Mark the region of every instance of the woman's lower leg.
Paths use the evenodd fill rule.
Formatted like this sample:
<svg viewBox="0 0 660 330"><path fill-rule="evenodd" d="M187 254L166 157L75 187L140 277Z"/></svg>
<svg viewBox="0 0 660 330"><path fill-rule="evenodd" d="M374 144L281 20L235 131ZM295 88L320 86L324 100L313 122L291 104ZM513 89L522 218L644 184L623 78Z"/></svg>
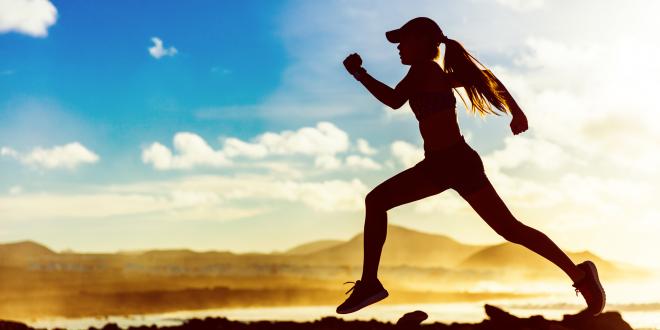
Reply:
<svg viewBox="0 0 660 330"><path fill-rule="evenodd" d="M545 234L533 228L523 224L521 224L522 228L518 233L515 240L512 240L512 242L522 245L552 262L559 267L575 282L579 280L584 276L584 272L576 266L568 256Z"/></svg>
<svg viewBox="0 0 660 330"><path fill-rule="evenodd" d="M376 279L382 250L386 238L387 230L387 212L380 209L374 209L367 206L363 237L364 243L363 264L362 281L367 281Z"/></svg>
<svg viewBox="0 0 660 330"><path fill-rule="evenodd" d="M381 254L387 233L387 211L393 208L440 193L447 188L440 187L430 182L423 166L419 165L405 170L380 184L365 196L365 206L366 210L363 236L364 242L362 279L367 281L377 279L377 275Z"/></svg>
<svg viewBox="0 0 660 330"><path fill-rule="evenodd" d="M568 256L549 238L543 233L518 221L513 215L499 196L490 182L483 187L475 192L463 196L484 221L499 234L511 242L519 244L524 246L530 250L547 259L556 265L566 273L574 282L578 281L584 277L584 272L576 266Z"/></svg>

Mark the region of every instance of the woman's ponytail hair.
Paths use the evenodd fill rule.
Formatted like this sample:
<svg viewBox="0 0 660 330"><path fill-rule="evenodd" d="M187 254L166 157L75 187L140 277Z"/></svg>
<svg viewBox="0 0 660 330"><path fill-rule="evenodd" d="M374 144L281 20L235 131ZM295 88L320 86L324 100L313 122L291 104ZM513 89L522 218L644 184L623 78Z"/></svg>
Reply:
<svg viewBox="0 0 660 330"><path fill-rule="evenodd" d="M444 37L442 41L446 44L443 62L444 71L451 75L455 79L457 79L464 88L471 103L470 112L477 113L482 117L488 114L500 115L492 109L491 105L500 111L506 113L511 111L507 105L504 92L499 86L499 82L491 72L465 49L458 41ZM468 108L464 98L459 94L467 110ZM483 71L477 64L487 70Z"/></svg>

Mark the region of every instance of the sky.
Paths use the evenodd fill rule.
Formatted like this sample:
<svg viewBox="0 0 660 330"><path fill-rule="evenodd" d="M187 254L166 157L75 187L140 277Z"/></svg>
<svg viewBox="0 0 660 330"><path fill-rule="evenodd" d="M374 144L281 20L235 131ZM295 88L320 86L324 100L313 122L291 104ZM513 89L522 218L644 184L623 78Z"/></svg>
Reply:
<svg viewBox="0 0 660 330"><path fill-rule="evenodd" d="M459 101L457 110L462 134L483 159L488 177L513 214L524 223L545 233L565 251L591 251L607 259L660 268L653 252L660 249L660 176L657 171L660 140L659 107L652 97L660 88L660 42L655 14L660 11L658 1L480 0L442 1L162 1L0 0L0 243L32 239L58 251L107 252L126 250L185 248L199 251L272 252L320 239L347 239L363 231L365 196L374 186L423 159L422 139L409 105L395 111L380 103L344 70L342 60L350 53L359 52L367 72L393 88L410 68L399 63L397 45L388 43L383 34L420 15L435 19L448 37L459 41L504 82L529 119L529 131L514 137L509 128L510 116L473 117ZM466 244L493 244L505 242L451 189L435 196L388 211L389 223L451 237Z"/></svg>

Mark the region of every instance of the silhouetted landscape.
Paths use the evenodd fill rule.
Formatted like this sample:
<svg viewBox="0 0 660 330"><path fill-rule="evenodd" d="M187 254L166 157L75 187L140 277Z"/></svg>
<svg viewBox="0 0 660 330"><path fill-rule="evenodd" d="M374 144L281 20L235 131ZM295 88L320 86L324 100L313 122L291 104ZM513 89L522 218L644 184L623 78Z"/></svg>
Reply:
<svg viewBox="0 0 660 330"><path fill-rule="evenodd" d="M72 317L136 314L229 307L334 305L344 297L343 282L357 277L361 266L362 234L347 241L323 241L307 243L284 252L270 254L218 252L198 252L187 250L160 250L98 254L55 252L40 244L28 241L0 245L0 319L22 319L57 316ZM381 277L393 294L382 303L389 304L483 301L504 298L529 298L543 294L520 294L508 292L474 292L470 287L479 281L490 280L504 283L523 280L564 281L563 274L547 261L518 245L507 243L490 246L465 245L445 236L423 233L396 226L390 226L388 243L385 247L381 269ZM622 265L607 261L585 251L568 254L576 261L590 259L597 263L605 280L650 276L651 272L626 265L624 274Z"/></svg>
<svg viewBox="0 0 660 330"><path fill-rule="evenodd" d="M447 324L441 323L421 324L428 316L422 311L416 311L405 314L395 324L380 322L375 320L363 321L347 321L333 317L326 317L310 322L268 321L246 322L233 321L223 317L219 318L190 319L184 321L178 326L160 327L170 329L208 329L275 330L279 329L296 330L316 329L321 330L361 330L370 329L374 330L389 329L410 330L414 329L495 330L536 330L544 329L567 330L630 330L634 329L616 312L607 312L595 317L578 313L563 316L562 320L548 320L538 314L528 318L520 318L494 306L485 305L486 319L479 323L457 323ZM0 329L7 330L22 330L35 329L22 323L4 321L0 321ZM102 327L102 330L116 330L122 328L114 323L109 323ZM140 330L149 329L160 329L153 325L135 327L128 327L128 329ZM97 329L90 326L89 330Z"/></svg>

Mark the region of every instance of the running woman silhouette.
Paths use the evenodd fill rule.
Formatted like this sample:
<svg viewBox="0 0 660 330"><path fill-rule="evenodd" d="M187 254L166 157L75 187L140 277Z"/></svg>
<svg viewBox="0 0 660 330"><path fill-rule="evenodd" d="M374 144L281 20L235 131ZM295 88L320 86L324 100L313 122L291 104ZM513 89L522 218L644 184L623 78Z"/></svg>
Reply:
<svg viewBox="0 0 660 330"><path fill-rule="evenodd" d="M470 111L481 115L498 114L495 110L512 115L510 127L514 136L528 129L526 116L501 82L458 42L447 37L432 19L418 16L405 24L400 28L385 33L387 40L398 45L401 63L410 66L408 73L393 89L372 77L362 66L362 60L357 53L350 54L343 62L346 69L377 99L393 109L399 109L407 100L416 117L424 143L424 159L411 168L407 169L378 185L365 198L366 214L364 228L364 258L361 279L353 282L354 286L345 293L352 293L335 311L340 314L352 313L387 297L388 293L376 276L387 229L387 211L395 207L431 196L450 188L458 192L488 225L508 241L522 245L552 262L564 271L572 280L576 295L581 292L587 304L586 312L597 316L605 307L605 292L599 280L595 264L589 260L577 265L550 239L543 233L522 223L513 216L487 178L480 156L467 144L460 132L457 120L453 88L463 87L471 103ZM440 56L440 43L446 44L442 67L434 61Z"/></svg>

